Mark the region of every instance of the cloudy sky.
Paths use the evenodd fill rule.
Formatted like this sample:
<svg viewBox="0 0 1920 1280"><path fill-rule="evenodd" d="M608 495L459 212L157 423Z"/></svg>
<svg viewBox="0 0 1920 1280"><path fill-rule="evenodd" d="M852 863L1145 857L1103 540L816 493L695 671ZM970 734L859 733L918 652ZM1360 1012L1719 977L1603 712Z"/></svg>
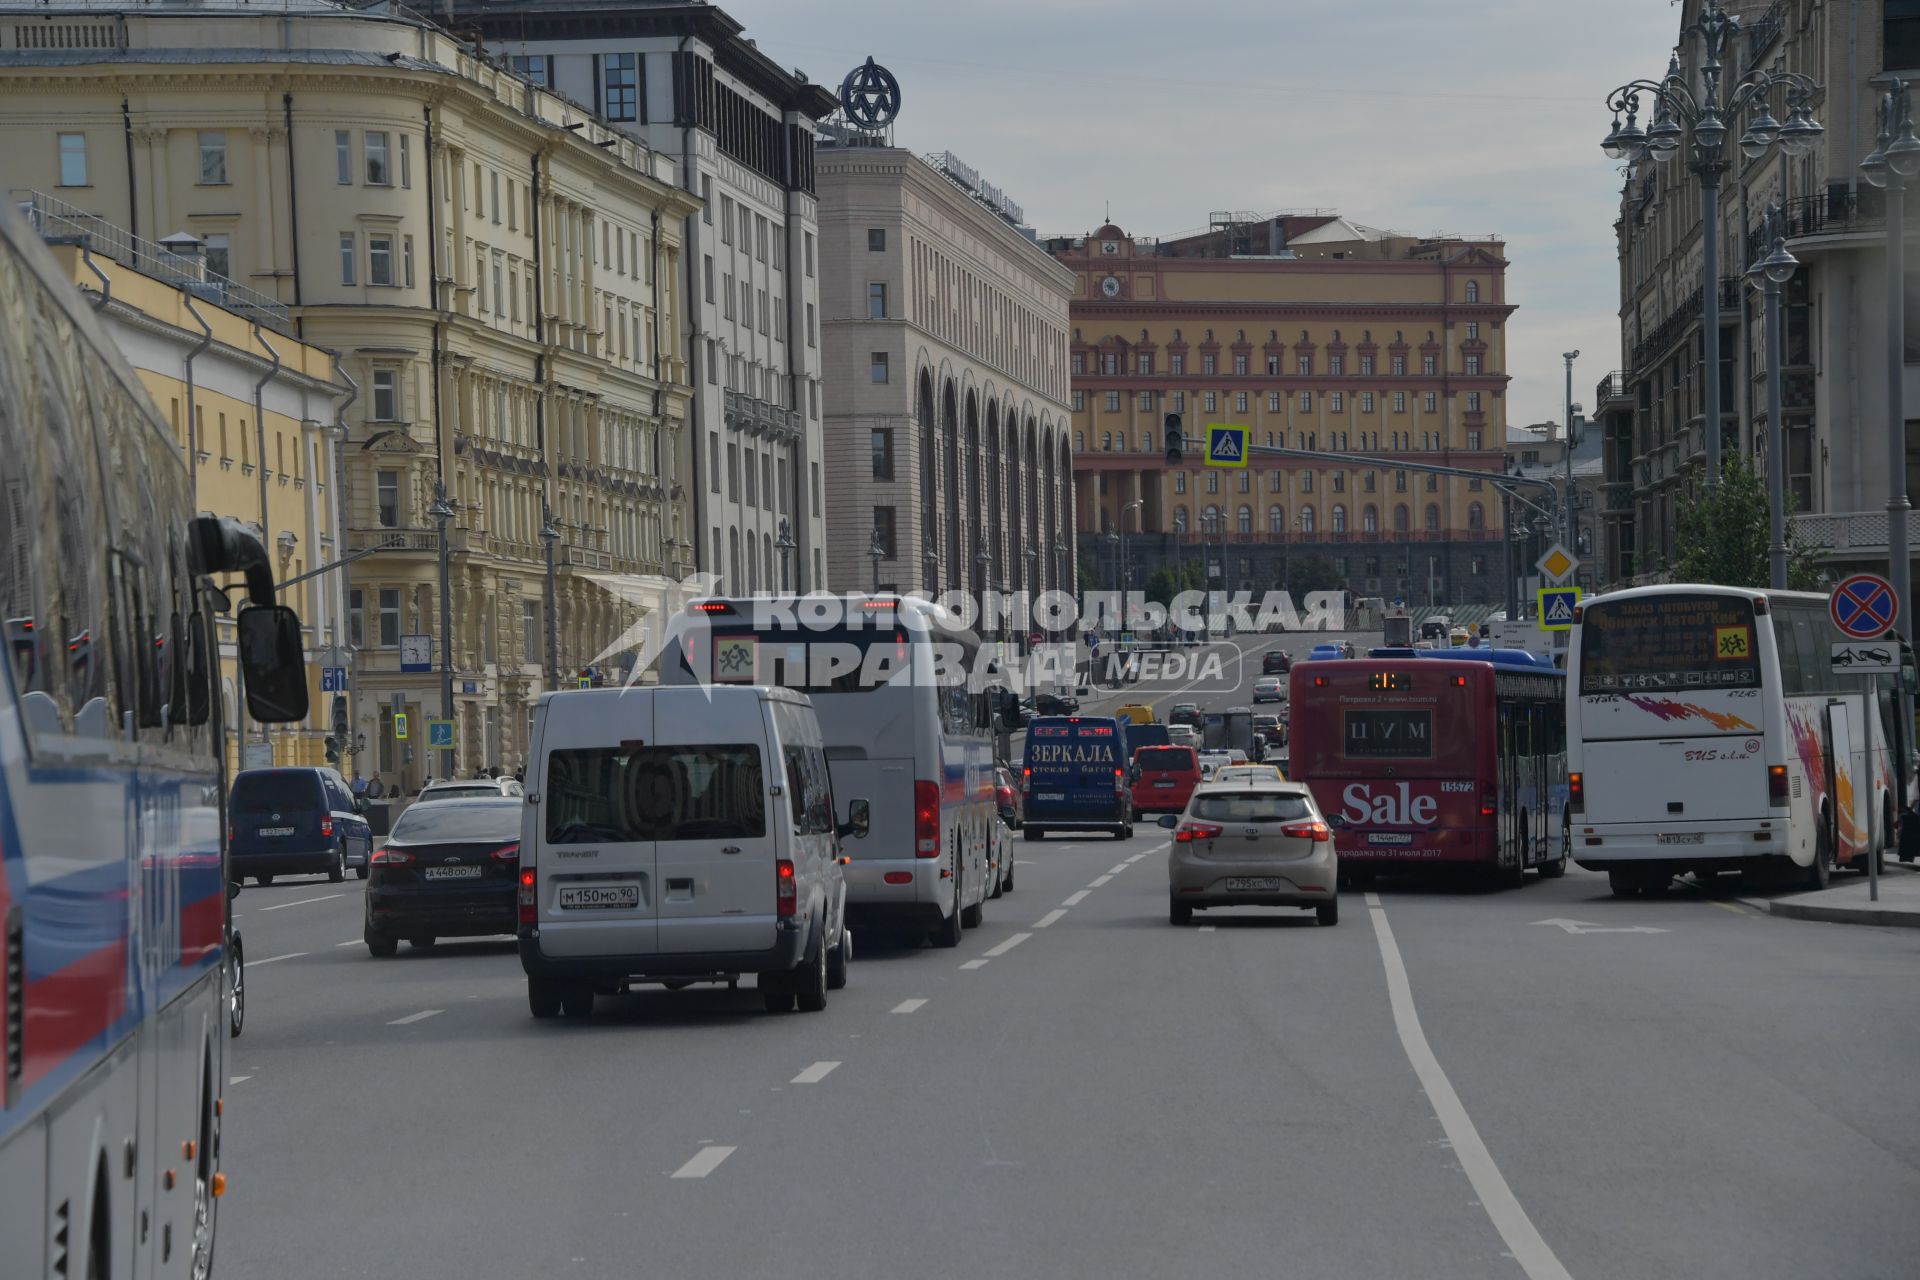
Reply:
<svg viewBox="0 0 1920 1280"><path fill-rule="evenodd" d="M1609 126L1603 95L1627 79L1661 74L1677 32L1679 9L1667 0L1273 0L720 0L767 54L831 87L870 53L901 80L903 104L896 140L919 152L953 150L1021 205L1040 233L1084 234L1101 223L1106 207L1129 234L1161 236L1205 227L1210 210L1335 209L1366 224L1419 233L1499 234L1507 243L1509 300L1517 304L1508 343L1512 424L1561 416L1563 351L1578 349L1573 398L1587 404L1600 375L1620 365L1613 231L1620 177L1596 145Z"/></svg>

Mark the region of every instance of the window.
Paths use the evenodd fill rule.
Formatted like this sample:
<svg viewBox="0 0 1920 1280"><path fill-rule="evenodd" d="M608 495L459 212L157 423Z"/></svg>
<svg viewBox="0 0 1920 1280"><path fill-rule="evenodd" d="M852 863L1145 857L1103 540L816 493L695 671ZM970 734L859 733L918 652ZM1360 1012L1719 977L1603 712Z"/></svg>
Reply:
<svg viewBox="0 0 1920 1280"><path fill-rule="evenodd" d="M1484 509L1478 501L1468 505L1468 526L1470 530L1481 530L1485 528L1485 522Z"/></svg>
<svg viewBox="0 0 1920 1280"><path fill-rule="evenodd" d="M364 648L366 644L365 607L364 591L359 588L351 588L349 592L349 643L354 648Z"/></svg>
<svg viewBox="0 0 1920 1280"><path fill-rule="evenodd" d="M534 600L522 600L521 606L522 642L523 661L531 664L537 655L544 655L544 647L541 631L539 607Z"/></svg>
<svg viewBox="0 0 1920 1280"><path fill-rule="evenodd" d="M1297 401L1299 412L1312 412L1312 391L1299 391Z"/></svg>
<svg viewBox="0 0 1920 1280"><path fill-rule="evenodd" d="M867 233L867 247L870 252L884 252L886 248L886 230L882 228L868 228Z"/></svg>
<svg viewBox="0 0 1920 1280"><path fill-rule="evenodd" d="M1360 365L1359 372L1361 376L1372 376L1375 371L1375 357L1370 354L1361 354L1360 359Z"/></svg>
<svg viewBox="0 0 1920 1280"><path fill-rule="evenodd" d="M889 358L887 352L872 352L870 359L870 378L873 383L882 384L889 382Z"/></svg>
<svg viewBox="0 0 1920 1280"><path fill-rule="evenodd" d="M355 233L342 233L339 237L339 244L341 279L343 285L352 287L356 282L355 273L357 254L357 245Z"/></svg>
<svg viewBox="0 0 1920 1280"><path fill-rule="evenodd" d="M756 255L761 262L766 263L768 259L768 223L765 217L756 215Z"/></svg>
<svg viewBox="0 0 1920 1280"><path fill-rule="evenodd" d="M764 335L769 334L769 321L770 313L768 292L764 289L759 289L757 293L758 328L760 333Z"/></svg>
<svg viewBox="0 0 1920 1280"><path fill-rule="evenodd" d="M715 300L714 263L711 255L705 255L703 259L703 285L705 301L712 304Z"/></svg>
<svg viewBox="0 0 1920 1280"><path fill-rule="evenodd" d="M1301 508L1299 517L1302 531L1310 534L1316 531L1316 517L1315 508L1309 503ZM1311 473L1303 473L1303 491L1312 491Z"/></svg>
<svg viewBox="0 0 1920 1280"><path fill-rule="evenodd" d="M1173 477L1174 483L1173 487L1176 494L1185 494L1187 490L1187 473L1183 471L1176 471Z"/></svg>
<svg viewBox="0 0 1920 1280"><path fill-rule="evenodd" d="M1465 301L1469 303L1477 303L1479 300L1479 286L1477 282L1473 281L1468 281L1465 287Z"/></svg>
<svg viewBox="0 0 1920 1280"><path fill-rule="evenodd" d="M1422 374L1425 376L1433 376L1436 372L1436 358L1431 355L1422 355Z"/></svg>
<svg viewBox="0 0 1920 1280"><path fill-rule="evenodd" d="M1245 414L1249 409L1249 393L1243 392L1239 392L1235 394L1235 408L1237 413Z"/></svg>
<svg viewBox="0 0 1920 1280"><path fill-rule="evenodd" d="M398 402L398 375L395 369L375 369L371 377L373 419L378 422L396 422L400 420L400 412Z"/></svg>
<svg viewBox="0 0 1920 1280"><path fill-rule="evenodd" d="M807 345L813 348L816 344L815 304L810 302L806 304L806 323Z"/></svg>
<svg viewBox="0 0 1920 1280"><path fill-rule="evenodd" d="M1329 393L1329 410L1334 413L1343 412L1344 396L1342 392L1334 391Z"/></svg>
<svg viewBox="0 0 1920 1280"><path fill-rule="evenodd" d="M805 232L804 237L804 264L806 276L811 279L814 275L814 236L812 232Z"/></svg>
<svg viewBox="0 0 1920 1280"><path fill-rule="evenodd" d="M531 56L514 56L509 59L510 68L515 72L525 77L534 85L544 88L551 87L551 58L545 55L533 55Z"/></svg>
<svg viewBox="0 0 1920 1280"><path fill-rule="evenodd" d="M1153 406L1152 401L1153 392L1148 391L1140 391L1137 396L1137 408L1144 412L1150 412Z"/></svg>
<svg viewBox="0 0 1920 1280"><path fill-rule="evenodd" d="M1466 409L1470 412L1480 412L1482 406L1481 393L1477 391L1467 392L1466 399Z"/></svg>
<svg viewBox="0 0 1920 1280"><path fill-rule="evenodd" d="M1219 493L1219 474L1217 470L1209 470L1206 474L1206 491L1210 494Z"/></svg>
<svg viewBox="0 0 1920 1280"><path fill-rule="evenodd" d="M58 137L59 184L64 187L88 186L86 136L82 133L60 133Z"/></svg>
<svg viewBox="0 0 1920 1280"><path fill-rule="evenodd" d="M1116 391L1110 391L1105 394L1105 404L1107 412L1118 412L1120 408L1120 393Z"/></svg>
<svg viewBox="0 0 1920 1280"><path fill-rule="evenodd" d="M1248 358L1244 355L1234 355L1234 373L1237 375L1246 375L1248 371Z"/></svg>
<svg viewBox="0 0 1920 1280"><path fill-rule="evenodd" d="M1469 429L1466 433L1467 442L1466 447L1469 451L1478 451L1481 447L1482 432L1477 429Z"/></svg>
<svg viewBox="0 0 1920 1280"><path fill-rule="evenodd" d="M752 289L750 281L742 278L739 283L740 302L739 319L742 324L752 327L754 315Z"/></svg>
<svg viewBox="0 0 1920 1280"><path fill-rule="evenodd" d="M369 284L374 285L390 286L394 284L393 263L393 240L390 234L370 234L368 242L369 252ZM498 293L498 282L496 278L495 286Z"/></svg>
<svg viewBox="0 0 1920 1280"><path fill-rule="evenodd" d="M1331 510L1331 530L1336 533L1344 533L1347 529L1347 513L1344 504L1335 504Z"/></svg>
<svg viewBox="0 0 1920 1280"><path fill-rule="evenodd" d="M493 294L494 311L496 315L505 314L503 279L503 263L501 258L497 253L493 259L491 271Z"/></svg>
<svg viewBox="0 0 1920 1280"><path fill-rule="evenodd" d="M1076 390L1072 394L1072 408L1074 412L1081 412L1085 410L1085 392Z"/></svg>
<svg viewBox="0 0 1920 1280"><path fill-rule="evenodd" d="M1243 494L1251 492L1251 471L1241 470L1237 472L1237 491Z"/></svg>
<svg viewBox="0 0 1920 1280"><path fill-rule="evenodd" d="M1390 373L1394 376L1403 376L1406 371L1405 357L1401 355L1392 355L1390 359Z"/></svg>
<svg viewBox="0 0 1920 1280"><path fill-rule="evenodd" d="M1170 358L1170 373L1177 376L1185 374L1185 362L1183 354L1172 354Z"/></svg>
<svg viewBox="0 0 1920 1280"><path fill-rule="evenodd" d="M1253 532L1253 519L1252 508L1248 505L1243 504L1238 507L1236 520L1238 533L1249 534Z"/></svg>
<svg viewBox="0 0 1920 1280"><path fill-rule="evenodd" d="M888 317L887 300L887 284L879 282L871 282L868 287L868 303L869 319L884 319Z"/></svg>
<svg viewBox="0 0 1920 1280"><path fill-rule="evenodd" d="M1314 490L1314 473L1310 471L1300 473L1300 487L1302 492L1309 493Z"/></svg>
<svg viewBox="0 0 1920 1280"><path fill-rule="evenodd" d="M399 646L401 630L400 588L384 587L378 591L378 643L380 647L392 648Z"/></svg>
<svg viewBox="0 0 1920 1280"><path fill-rule="evenodd" d="M638 70L636 53L613 53L602 55L603 113L609 121L636 121Z"/></svg>
<svg viewBox="0 0 1920 1280"><path fill-rule="evenodd" d="M1214 354L1208 353L1202 355L1202 372L1206 375L1212 375L1216 373L1217 358Z"/></svg>
<svg viewBox="0 0 1920 1280"><path fill-rule="evenodd" d="M1406 394L1403 392L1393 392L1393 412L1398 413L1404 413L1406 410Z"/></svg>
<svg viewBox="0 0 1920 1280"><path fill-rule="evenodd" d="M740 501L740 459L739 448L736 443L729 442L727 446L727 462L728 484L727 494L729 501Z"/></svg>
<svg viewBox="0 0 1920 1280"><path fill-rule="evenodd" d="M201 131L198 136L199 168L199 184L204 185L224 185L229 182L227 162L227 135L221 131Z"/></svg>
<svg viewBox="0 0 1920 1280"><path fill-rule="evenodd" d="M1266 359L1266 373L1270 376L1278 376L1280 372L1280 359L1276 356L1268 356Z"/></svg>
<svg viewBox="0 0 1920 1280"><path fill-rule="evenodd" d="M891 560L897 558L895 508L891 506L875 506L873 510L872 532L884 552L884 558Z"/></svg>
<svg viewBox="0 0 1920 1280"><path fill-rule="evenodd" d="M1432 532L1438 531L1440 527L1440 511L1438 506L1430 503L1426 506L1424 514L1424 526L1427 531Z"/></svg>
<svg viewBox="0 0 1920 1280"><path fill-rule="evenodd" d="M1282 534L1286 532L1286 524L1284 510L1281 506L1275 505L1269 507L1267 515L1268 534Z"/></svg>
<svg viewBox="0 0 1920 1280"><path fill-rule="evenodd" d="M1271 413L1278 413L1282 410L1281 393L1277 392L1268 392L1266 403L1267 411Z"/></svg>
<svg viewBox="0 0 1920 1280"><path fill-rule="evenodd" d="M392 180L389 162L389 137L386 132L370 131L365 134L364 146L367 176L366 180L369 185L390 185Z"/></svg>
<svg viewBox="0 0 1920 1280"><path fill-rule="evenodd" d="M1339 354L1329 355L1329 371L1331 375L1339 376L1344 374L1344 356Z"/></svg>
<svg viewBox="0 0 1920 1280"><path fill-rule="evenodd" d="M1428 392L1424 394L1423 407L1424 411L1428 413L1433 413L1437 412L1437 393L1433 392Z"/></svg>
<svg viewBox="0 0 1920 1280"><path fill-rule="evenodd" d="M723 275L721 301L724 318L731 320L735 317L735 308L734 279L730 272Z"/></svg>
<svg viewBox="0 0 1920 1280"><path fill-rule="evenodd" d="M399 472L381 469L376 476L377 512L377 524L383 528L398 528L400 523L399 496Z"/></svg>
<svg viewBox="0 0 1920 1280"><path fill-rule="evenodd" d="M1368 505L1363 509L1362 518L1362 530L1369 533L1378 532L1378 511L1373 505Z"/></svg>
<svg viewBox="0 0 1920 1280"><path fill-rule="evenodd" d="M1151 375L1154 370L1154 361L1151 353L1139 353L1136 357L1136 372L1141 375Z"/></svg>
<svg viewBox="0 0 1920 1280"><path fill-rule="evenodd" d="M1466 339L1470 341L1474 341L1479 339L1479 322L1475 321L1466 323Z"/></svg>
<svg viewBox="0 0 1920 1280"><path fill-rule="evenodd" d="M1074 352L1071 357L1071 371L1073 375L1078 376L1084 375L1086 371L1085 352Z"/></svg>
<svg viewBox="0 0 1920 1280"><path fill-rule="evenodd" d="M1186 408L1186 393L1183 391L1174 391L1172 394L1172 409L1176 412L1184 412Z"/></svg>
<svg viewBox="0 0 1920 1280"><path fill-rule="evenodd" d="M892 429L876 428L871 430L872 479L892 482L894 475L893 434Z"/></svg>
<svg viewBox="0 0 1920 1280"><path fill-rule="evenodd" d="M414 260L414 246L413 237L409 235L402 238L403 285L408 288L413 288L415 283Z"/></svg>
<svg viewBox="0 0 1920 1280"><path fill-rule="evenodd" d="M751 252L753 234L752 229L754 216L749 208L742 203L739 208L740 228L739 246L743 253Z"/></svg>
<svg viewBox="0 0 1920 1280"><path fill-rule="evenodd" d="M1217 411L1217 397L1216 393L1209 391L1204 394L1204 411L1208 413L1212 413Z"/></svg>
<svg viewBox="0 0 1920 1280"><path fill-rule="evenodd" d="M1296 357L1297 374L1304 376L1313 374L1312 356L1308 354L1303 354Z"/></svg>
<svg viewBox="0 0 1920 1280"><path fill-rule="evenodd" d="M1468 375L1479 375L1481 371L1481 356L1477 354L1470 354L1464 357L1465 368L1464 373Z"/></svg>
<svg viewBox="0 0 1920 1280"><path fill-rule="evenodd" d="M1404 471L1400 471L1395 473L1395 492L1399 493L1403 493L1407 492L1408 486L1408 474Z"/></svg>
<svg viewBox="0 0 1920 1280"><path fill-rule="evenodd" d="M226 233L213 233L206 235L204 243L204 255L205 269L209 275L230 278L232 274L230 240Z"/></svg>

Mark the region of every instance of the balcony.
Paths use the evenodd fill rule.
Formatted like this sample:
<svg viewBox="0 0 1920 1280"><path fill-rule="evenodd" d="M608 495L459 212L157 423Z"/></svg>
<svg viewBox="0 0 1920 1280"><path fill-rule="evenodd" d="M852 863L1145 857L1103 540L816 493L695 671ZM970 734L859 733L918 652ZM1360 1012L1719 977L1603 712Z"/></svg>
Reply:
<svg viewBox="0 0 1920 1280"><path fill-rule="evenodd" d="M1798 541L1831 555L1865 552L1877 553L1884 558L1888 543L1888 516L1884 510L1799 515L1791 517L1794 533Z"/></svg>
<svg viewBox="0 0 1920 1280"><path fill-rule="evenodd" d="M377 548L396 553L419 553L438 554L439 536L435 528L358 527L348 529L347 550L351 552L371 550ZM449 532L449 550L463 553L469 549L469 535L466 529L452 528Z"/></svg>
<svg viewBox="0 0 1920 1280"><path fill-rule="evenodd" d="M1596 414L1611 409L1632 408L1632 397L1627 385L1628 377L1626 370L1616 370L1602 376L1597 385L1595 395Z"/></svg>
<svg viewBox="0 0 1920 1280"><path fill-rule="evenodd" d="M799 411L781 407L730 389L724 393L723 406L724 420L729 427L750 435L786 442L800 440L804 423Z"/></svg>
<svg viewBox="0 0 1920 1280"><path fill-rule="evenodd" d="M1844 184L1834 183L1821 193L1790 200L1785 209L1785 237L1788 248L1797 254L1878 246L1884 238L1886 226L1885 192L1866 184L1851 192ZM1907 236L1913 238L1920 202L1909 200L1907 207Z"/></svg>

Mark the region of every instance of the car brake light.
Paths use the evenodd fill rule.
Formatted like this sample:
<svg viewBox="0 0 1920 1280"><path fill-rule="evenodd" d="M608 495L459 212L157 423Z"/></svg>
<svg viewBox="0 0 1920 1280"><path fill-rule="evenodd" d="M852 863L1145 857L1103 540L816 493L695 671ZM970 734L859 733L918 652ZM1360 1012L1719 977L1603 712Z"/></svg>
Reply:
<svg viewBox="0 0 1920 1280"><path fill-rule="evenodd" d="M1783 765L1770 765L1768 769L1768 782L1769 798L1771 806L1784 806L1790 803L1789 782L1787 768Z"/></svg>
<svg viewBox="0 0 1920 1280"><path fill-rule="evenodd" d="M781 918L790 918L795 916L797 908L797 887L794 863L786 858L776 861L777 893L777 916Z"/></svg>
<svg viewBox="0 0 1920 1280"><path fill-rule="evenodd" d="M536 871L530 867L521 869L518 879L517 901L518 919L519 924L536 924L535 895Z"/></svg>
<svg viewBox="0 0 1920 1280"><path fill-rule="evenodd" d="M1181 843L1189 843L1196 840L1209 840L1219 837L1225 829L1220 825L1198 822L1190 822L1182 825L1175 833L1175 841Z"/></svg>
<svg viewBox="0 0 1920 1280"><path fill-rule="evenodd" d="M492 858L502 861L517 861L520 854L520 842L515 842L501 846L492 852Z"/></svg>
<svg viewBox="0 0 1920 1280"><path fill-rule="evenodd" d="M1569 798L1568 805L1569 811L1575 813L1584 813L1584 787L1583 772L1569 772L1568 779Z"/></svg>
<svg viewBox="0 0 1920 1280"><path fill-rule="evenodd" d="M321 818L319 823L320 833L322 837L330 838L334 833L334 823L331 816L326 816Z"/></svg>
<svg viewBox="0 0 1920 1280"><path fill-rule="evenodd" d="M1309 839L1315 842L1328 842L1331 838L1330 829L1325 822L1316 820L1286 824L1281 829L1281 834L1286 837L1298 839Z"/></svg>
<svg viewBox="0 0 1920 1280"><path fill-rule="evenodd" d="M372 865L389 866L411 865L414 861L414 857L410 852L390 847L383 847L374 851L370 860Z"/></svg>
<svg viewBox="0 0 1920 1280"><path fill-rule="evenodd" d="M940 803L941 798L939 784L928 780L916 780L915 785L915 855L920 858L938 858L941 854L939 827Z"/></svg>

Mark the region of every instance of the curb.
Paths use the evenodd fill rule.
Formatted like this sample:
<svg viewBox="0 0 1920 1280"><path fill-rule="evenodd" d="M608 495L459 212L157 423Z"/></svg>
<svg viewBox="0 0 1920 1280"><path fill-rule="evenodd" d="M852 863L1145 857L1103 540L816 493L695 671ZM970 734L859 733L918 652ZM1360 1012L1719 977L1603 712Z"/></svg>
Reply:
<svg viewBox="0 0 1920 1280"><path fill-rule="evenodd" d="M1776 900L1768 903L1768 914L1778 917L1822 922L1920 928L1920 910L1889 908L1883 906L1851 907L1798 903L1787 900Z"/></svg>

